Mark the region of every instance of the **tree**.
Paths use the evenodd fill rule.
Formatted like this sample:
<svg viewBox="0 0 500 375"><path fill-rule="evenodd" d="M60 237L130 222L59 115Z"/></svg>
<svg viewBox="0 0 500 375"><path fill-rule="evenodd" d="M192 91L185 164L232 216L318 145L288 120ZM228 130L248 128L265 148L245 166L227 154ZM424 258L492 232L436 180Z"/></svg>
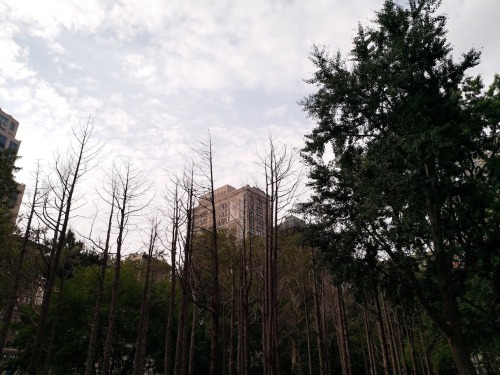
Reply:
<svg viewBox="0 0 500 375"><path fill-rule="evenodd" d="M261 164L264 170L266 199L264 211L265 228L264 232L265 240L265 251L263 269L263 299L262 316L263 330L264 374L280 374L280 363L278 327L278 224L284 209L294 200L300 178L298 171L296 154L284 144L278 143L270 136L268 152L263 156L259 156Z"/></svg>
<svg viewBox="0 0 500 375"><path fill-rule="evenodd" d="M157 248L158 234L158 230L160 223L157 217L150 218L150 230L148 243L146 245L148 250L146 256L145 252L142 258L146 258L146 270L144 278L144 283L141 301L139 320L138 333L135 348L135 353L133 371L133 375L140 375L144 373L147 353L148 330L151 305L151 291L154 281L152 277L152 263L153 259L158 253Z"/></svg>
<svg viewBox="0 0 500 375"><path fill-rule="evenodd" d="M84 375L91 375L94 368L96 347L98 336L99 325L101 313L101 307L104 297L106 271L108 264L111 237L111 233L114 215L115 203L115 184L111 182L111 195L106 203L110 205L110 210L104 244L100 240L96 241L92 240L90 235L90 240L94 246L98 248L102 251L102 258L98 276L98 287L96 295L94 310L90 334Z"/></svg>
<svg viewBox="0 0 500 375"><path fill-rule="evenodd" d="M119 164L114 164L111 182L111 195L114 200L114 206L117 212L116 216L118 233L116 243L116 249L114 271L114 275L106 336L102 364L102 373L106 375L110 373L111 356L116 322L121 279L121 268L122 262L121 255L123 246L131 219L138 216L148 206L150 202L144 199L150 187L145 174L139 171L133 167L130 161Z"/></svg>
<svg viewBox="0 0 500 375"><path fill-rule="evenodd" d="M37 331L35 339L28 374L36 374L42 350L42 341L44 337L46 323L60 257L65 244L66 234L73 205L73 201L77 184L89 169L93 167L92 162L101 149L100 144L91 144L91 138L93 127L93 123L89 120L86 124L81 126L78 132L74 131L75 146L69 148L66 157L58 156L55 161L54 169L55 177L55 182L50 182L50 189L46 194L42 214L38 217L53 231L53 237L47 273L43 292L43 297L40 314L37 325Z"/></svg>
<svg viewBox="0 0 500 375"><path fill-rule="evenodd" d="M472 50L466 53L458 63L452 59L450 45L446 42L445 16L437 14L438 0L410 0L407 8L388 0L377 14L373 26L359 27L348 62L339 53L331 58L325 48L315 47L310 58L318 70L308 82L317 86L319 91L301 100L302 107L318 122L316 128L308 135L303 154L310 167L311 186L314 192L311 202L303 207L322 223L327 239L321 246L355 273L354 267L376 267L381 260L390 259L402 272L409 286L407 292L415 294L429 316L447 337L459 374L472 374L471 349L464 335L463 304L468 282L486 264L494 264L491 248L498 246L498 197L498 118L493 118L480 108L487 100L476 81L466 79L465 72L479 63L479 52ZM326 145L331 145L334 156L330 163L324 160Z"/></svg>
<svg viewBox="0 0 500 375"><path fill-rule="evenodd" d="M32 221L37 207L40 202L39 177L40 175L40 166L38 163L35 175L35 185L30 205L30 210L28 216L26 227L24 235L17 259L15 263L14 272L11 289L8 292L6 301L3 305L3 314L0 329L0 352L1 354L4 347L12 317L21 286L22 272L24 261L28 251L28 246L32 225ZM12 245L13 239L0 239L1 244L8 244ZM11 232L9 237L12 237Z"/></svg>

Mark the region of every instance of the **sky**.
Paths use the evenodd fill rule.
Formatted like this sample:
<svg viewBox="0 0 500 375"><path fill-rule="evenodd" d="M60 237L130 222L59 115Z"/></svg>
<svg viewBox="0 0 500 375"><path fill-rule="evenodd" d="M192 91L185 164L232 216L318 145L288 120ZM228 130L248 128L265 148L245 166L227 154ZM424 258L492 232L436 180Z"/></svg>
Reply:
<svg viewBox="0 0 500 375"><path fill-rule="evenodd" d="M130 158L133 164L147 171L159 191L167 170L181 170L189 150L205 139L209 129L213 140L217 187L228 183L236 187L259 180L261 169L257 164L256 150L263 150L270 135L299 149L314 125L296 102L315 89L304 82L315 70L307 57L313 44L326 45L332 51L340 50L344 55L348 53L359 22L367 25L383 0L212 0L123 0L119 1L103 0L0 0L0 107L21 122L17 136L21 142L18 179L30 189L32 172L38 159L48 163L56 152L65 150L71 137L71 130L91 118L94 122L94 137L105 144L99 160L99 168L103 173L113 160ZM482 75L486 83L491 82L495 72L500 72L499 26L500 0L443 0L442 11L448 15L448 36L456 58L473 47L482 51L482 64L471 73ZM99 185L99 177L95 174L83 184Z"/></svg>

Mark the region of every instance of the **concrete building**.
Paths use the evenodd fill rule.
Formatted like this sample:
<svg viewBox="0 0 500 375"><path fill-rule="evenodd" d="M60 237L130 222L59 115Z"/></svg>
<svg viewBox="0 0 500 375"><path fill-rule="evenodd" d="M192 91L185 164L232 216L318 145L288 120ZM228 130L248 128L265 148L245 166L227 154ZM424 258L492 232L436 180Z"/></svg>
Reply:
<svg viewBox="0 0 500 375"><path fill-rule="evenodd" d="M242 238L251 234L262 237L264 233L265 219L264 214L267 196L261 189L247 185L238 189L229 185L226 185L214 190L215 212L218 229L227 229L233 232L237 238ZM212 207L209 199L209 195L204 195L199 200L198 204L194 209L194 232L198 233L212 228Z"/></svg>
<svg viewBox="0 0 500 375"><path fill-rule="evenodd" d="M0 108L0 151L7 149L13 150L16 156L22 142L16 139L16 134L19 126L19 122L10 115L5 112ZM18 184L16 196L12 198L16 201L15 202L13 210L14 220L16 219L21 205L24 192L25 188L25 184Z"/></svg>
<svg viewBox="0 0 500 375"><path fill-rule="evenodd" d="M21 142L15 138L19 126L19 122L10 115L6 113L0 108L0 149L13 149L16 153L20 146Z"/></svg>

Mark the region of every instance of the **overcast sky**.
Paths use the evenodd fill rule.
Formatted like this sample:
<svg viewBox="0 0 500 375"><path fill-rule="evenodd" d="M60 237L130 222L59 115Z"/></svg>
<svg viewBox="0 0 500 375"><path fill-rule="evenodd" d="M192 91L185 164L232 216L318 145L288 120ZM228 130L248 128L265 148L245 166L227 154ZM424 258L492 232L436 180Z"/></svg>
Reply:
<svg viewBox="0 0 500 375"><path fill-rule="evenodd" d="M139 1L81 0L0 0L0 107L20 122L17 138L22 141L19 180L30 184L30 174L37 159L49 160L55 149L65 149L72 128L91 116L95 122L95 136L106 143L102 164L114 158L130 157L134 163L150 171L152 176L161 176L165 168L180 169L187 149L202 139L209 128L215 143L218 185L229 183L236 187L254 180L257 174L255 151L271 134L297 147L302 147L303 138L314 126L296 103L312 89L303 82L314 70L307 57L313 43L328 45L332 51L340 49L344 54L349 51L358 22L366 23L381 6L383 0L240 0L143 0ZM448 14L449 39L457 57L473 46L482 51L482 65L474 71L482 75L488 84L496 71L500 72L500 49L499 34L500 0L443 0L442 10Z"/></svg>

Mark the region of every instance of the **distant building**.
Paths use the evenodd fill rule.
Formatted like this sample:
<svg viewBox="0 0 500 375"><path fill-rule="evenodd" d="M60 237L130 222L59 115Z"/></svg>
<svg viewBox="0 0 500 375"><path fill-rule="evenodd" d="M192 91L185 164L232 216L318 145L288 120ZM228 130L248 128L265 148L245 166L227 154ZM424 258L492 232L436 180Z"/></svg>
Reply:
<svg viewBox="0 0 500 375"><path fill-rule="evenodd" d="M10 115L5 112L0 108L0 151L6 149L10 149L16 154L16 156L22 142L16 139L16 134L19 126L19 122ZM25 184L18 184L17 193L12 198L15 202L14 206L12 210L14 217L14 221L17 217L22 201L25 189Z"/></svg>
<svg viewBox="0 0 500 375"><path fill-rule="evenodd" d="M305 221L292 215L288 215L290 216L285 217L279 225L279 229L281 230L288 231L298 231L300 232L306 225Z"/></svg>
<svg viewBox="0 0 500 375"><path fill-rule="evenodd" d="M229 185L226 185L214 190L215 212L216 221L218 229L227 229L235 234L236 238L242 238L245 236L253 235L262 237L264 233L265 219L264 214L267 196L261 189L247 185L238 189ZM194 231L199 233L205 230L211 230L212 226L212 208L209 193L200 198L198 204L194 209Z"/></svg>

